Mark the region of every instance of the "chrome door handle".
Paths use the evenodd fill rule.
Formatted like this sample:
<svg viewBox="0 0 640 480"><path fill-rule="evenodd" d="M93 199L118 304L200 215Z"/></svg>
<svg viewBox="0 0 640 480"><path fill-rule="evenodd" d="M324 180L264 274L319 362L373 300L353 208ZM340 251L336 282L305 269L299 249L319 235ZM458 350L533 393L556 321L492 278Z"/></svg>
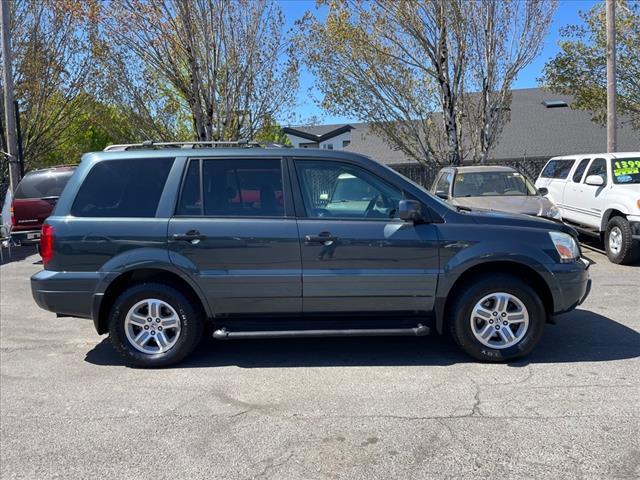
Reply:
<svg viewBox="0 0 640 480"><path fill-rule="evenodd" d="M323 232L318 235L305 235L305 243L321 243L324 245L329 245L338 239L338 237L332 235L328 232Z"/></svg>
<svg viewBox="0 0 640 480"><path fill-rule="evenodd" d="M194 241L198 242L201 240L205 240L208 236L200 234L200 232L196 230L191 230L183 234L173 234L172 238L175 241L188 241L194 243Z"/></svg>

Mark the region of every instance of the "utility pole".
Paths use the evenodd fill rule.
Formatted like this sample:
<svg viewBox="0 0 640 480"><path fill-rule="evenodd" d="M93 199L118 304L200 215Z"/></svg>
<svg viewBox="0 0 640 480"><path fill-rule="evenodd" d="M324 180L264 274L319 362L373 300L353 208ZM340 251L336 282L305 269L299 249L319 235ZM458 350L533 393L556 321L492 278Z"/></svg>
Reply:
<svg viewBox="0 0 640 480"><path fill-rule="evenodd" d="M10 34L9 29L10 23L9 0L0 0L0 13L2 44L3 70L4 74L4 105L7 143L7 147L9 158L9 174L11 191L14 193L20 179L19 161L16 132L16 122L14 106L14 96L12 66L12 60L10 44Z"/></svg>
<svg viewBox="0 0 640 480"><path fill-rule="evenodd" d="M615 0L606 0L606 48L607 70L607 152L616 152L617 148L617 129L616 106L616 41L615 18Z"/></svg>

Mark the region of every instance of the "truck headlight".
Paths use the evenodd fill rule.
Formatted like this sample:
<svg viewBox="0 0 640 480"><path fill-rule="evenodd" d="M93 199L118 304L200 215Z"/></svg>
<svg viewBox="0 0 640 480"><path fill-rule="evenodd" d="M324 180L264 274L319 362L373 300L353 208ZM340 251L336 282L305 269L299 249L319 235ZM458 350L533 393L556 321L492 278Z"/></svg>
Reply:
<svg viewBox="0 0 640 480"><path fill-rule="evenodd" d="M559 255L562 262L568 262L573 261L578 258L580 254L578 245L573 236L562 232L551 231L549 234L552 241Z"/></svg>
<svg viewBox="0 0 640 480"><path fill-rule="evenodd" d="M548 210L546 216L550 218L558 220L562 220L562 216L560 210L554 205L552 205Z"/></svg>

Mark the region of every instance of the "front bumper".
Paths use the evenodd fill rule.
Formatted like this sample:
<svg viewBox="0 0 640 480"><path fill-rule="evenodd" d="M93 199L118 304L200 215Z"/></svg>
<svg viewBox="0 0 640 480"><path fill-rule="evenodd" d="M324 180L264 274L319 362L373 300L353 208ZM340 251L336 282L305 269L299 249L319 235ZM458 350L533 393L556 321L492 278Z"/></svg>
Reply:
<svg viewBox="0 0 640 480"><path fill-rule="evenodd" d="M93 298L99 279L99 274L90 272L58 272L42 270L31 277L31 287L33 297L39 307L58 314L84 318L92 318L92 311Z"/></svg>
<svg viewBox="0 0 640 480"><path fill-rule="evenodd" d="M585 258L581 258L574 262L556 264L550 269L553 280L553 284L552 292L554 304L553 314L561 314L572 310L585 301L589 294L591 289L591 280L589 276L588 269L590 264Z"/></svg>

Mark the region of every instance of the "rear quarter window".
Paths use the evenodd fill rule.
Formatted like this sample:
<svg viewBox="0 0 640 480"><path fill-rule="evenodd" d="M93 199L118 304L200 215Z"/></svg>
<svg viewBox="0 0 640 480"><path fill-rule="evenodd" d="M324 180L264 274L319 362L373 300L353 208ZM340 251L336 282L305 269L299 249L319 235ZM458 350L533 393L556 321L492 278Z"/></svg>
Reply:
<svg viewBox="0 0 640 480"><path fill-rule="evenodd" d="M95 164L89 172L80 188L72 206L71 214L78 217L154 217L157 209L158 203L174 159L170 158L147 158L139 159L106 160Z"/></svg>
<svg viewBox="0 0 640 480"><path fill-rule="evenodd" d="M565 179L567 178L572 167L576 160L550 160L547 164L542 171L539 178Z"/></svg>
<svg viewBox="0 0 640 480"><path fill-rule="evenodd" d="M28 174L21 180L16 190L15 195L16 199L59 197L74 171L73 169L56 172L47 171Z"/></svg>

